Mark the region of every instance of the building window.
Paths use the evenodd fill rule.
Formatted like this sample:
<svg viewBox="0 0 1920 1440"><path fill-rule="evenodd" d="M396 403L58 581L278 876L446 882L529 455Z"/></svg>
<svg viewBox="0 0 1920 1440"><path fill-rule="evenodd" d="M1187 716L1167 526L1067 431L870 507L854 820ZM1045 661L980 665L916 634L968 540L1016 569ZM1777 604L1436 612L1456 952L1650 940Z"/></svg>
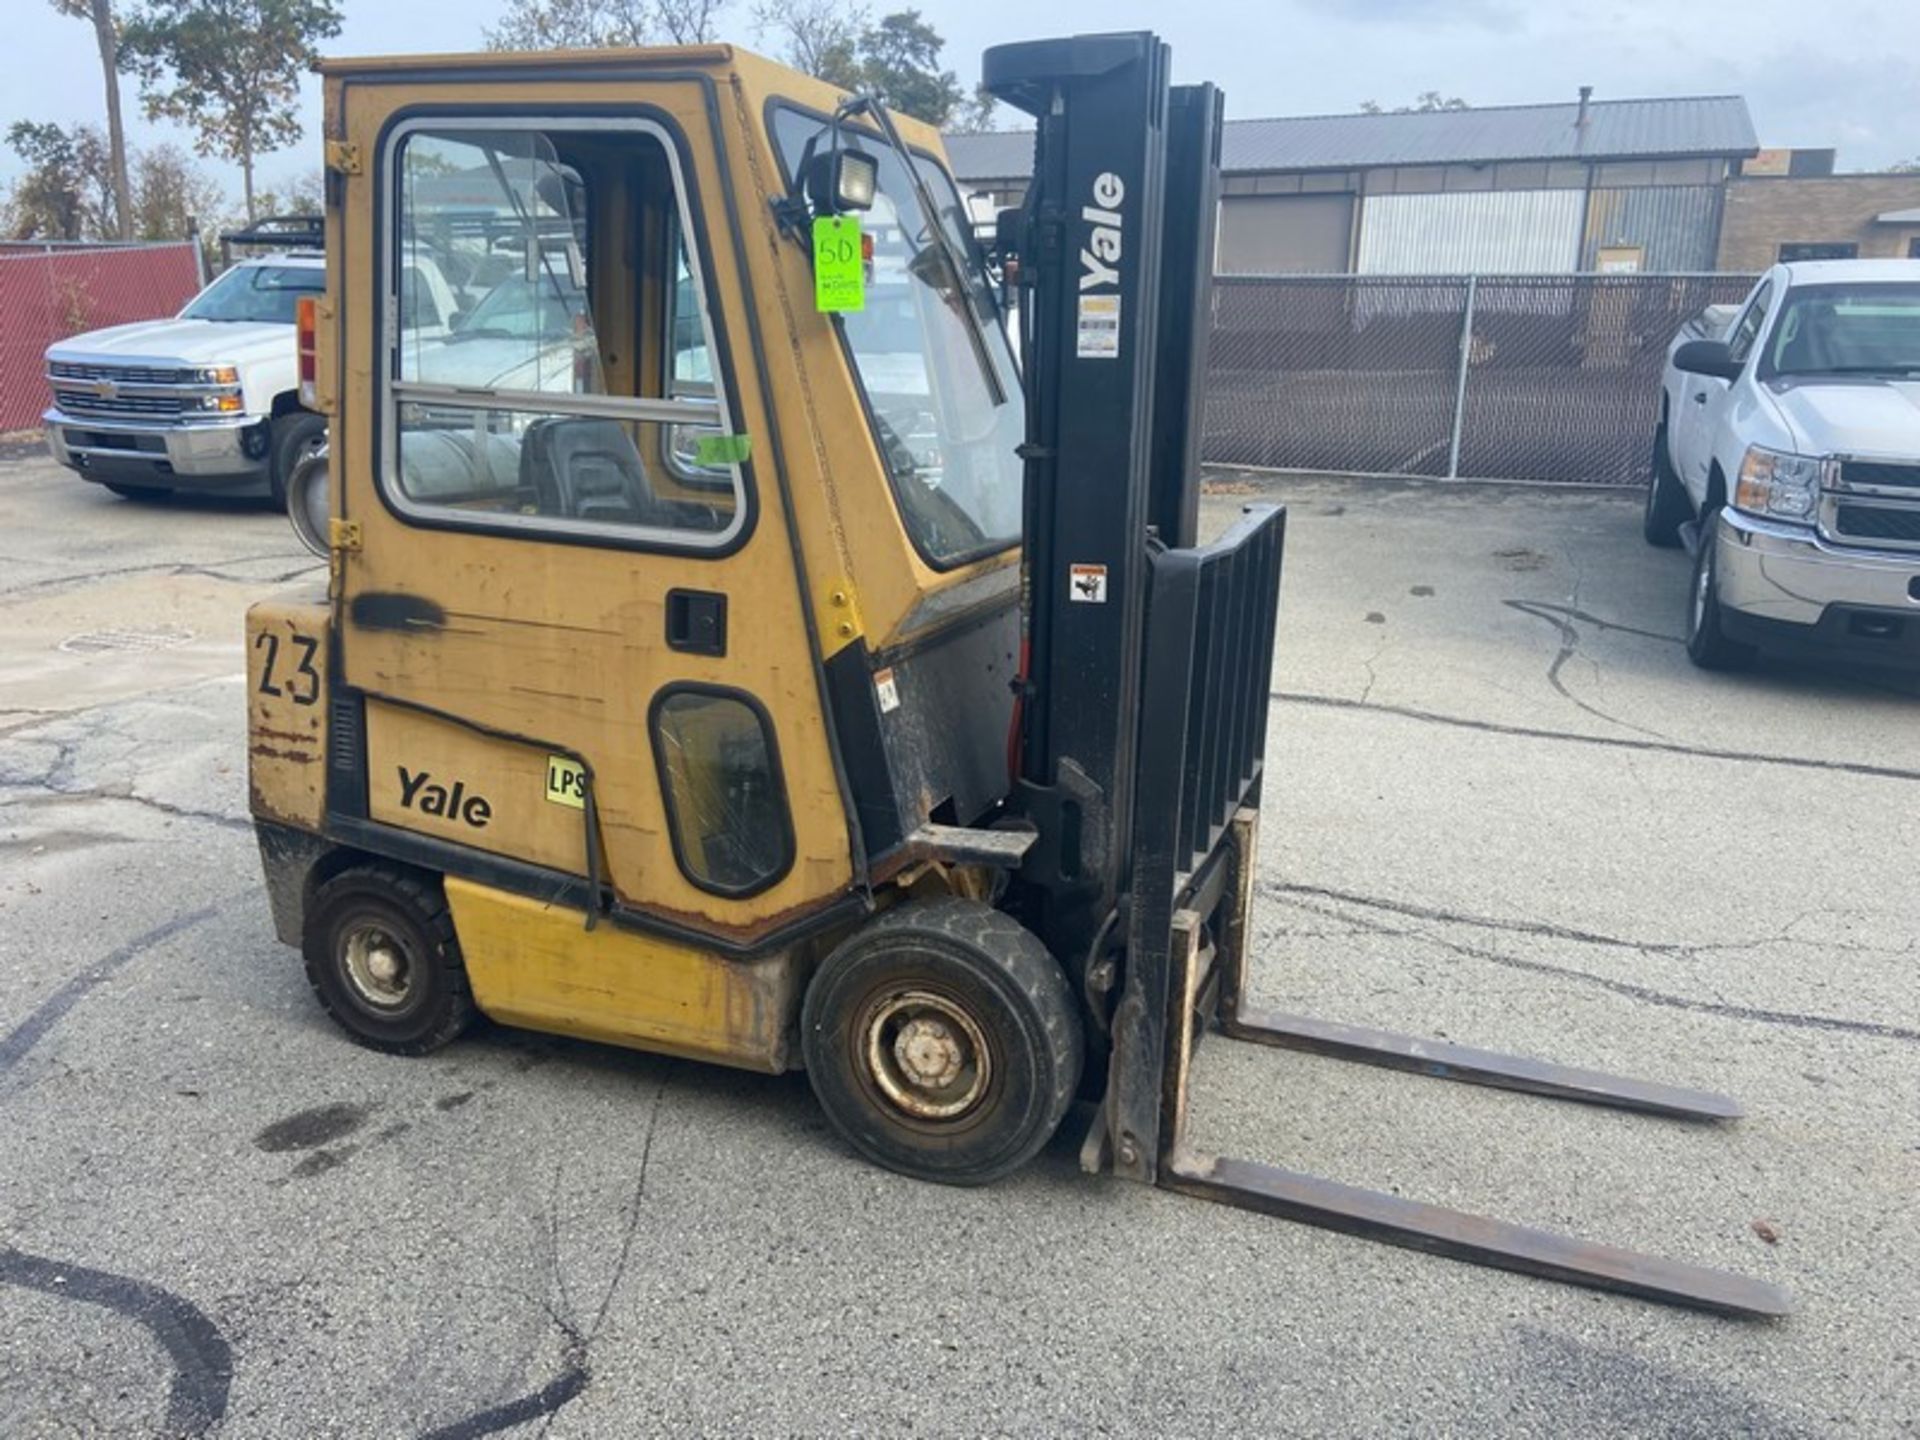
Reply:
<svg viewBox="0 0 1920 1440"><path fill-rule="evenodd" d="M1858 245L1851 242L1803 242L1780 244L1777 259L1782 263L1802 261L1847 260L1858 258Z"/></svg>
<svg viewBox="0 0 1920 1440"><path fill-rule="evenodd" d="M1907 254L1908 258L1920 259L1920 235L1909 240L1907 250Z"/></svg>

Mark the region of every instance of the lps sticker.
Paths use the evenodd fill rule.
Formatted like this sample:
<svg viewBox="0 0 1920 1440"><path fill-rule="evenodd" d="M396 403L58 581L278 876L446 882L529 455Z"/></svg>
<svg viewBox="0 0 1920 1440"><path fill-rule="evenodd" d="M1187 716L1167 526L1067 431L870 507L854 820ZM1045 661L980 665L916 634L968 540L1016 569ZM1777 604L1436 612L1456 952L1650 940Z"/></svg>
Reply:
<svg viewBox="0 0 1920 1440"><path fill-rule="evenodd" d="M1108 569L1104 564L1081 563L1070 565L1069 598L1072 602L1106 604Z"/></svg>
<svg viewBox="0 0 1920 1440"><path fill-rule="evenodd" d="M882 713L890 713L899 708L901 702L894 671L891 667L875 672L874 678L879 706Z"/></svg>
<svg viewBox="0 0 1920 1440"><path fill-rule="evenodd" d="M545 798L550 802L578 809L584 809L587 788L586 771L582 765L565 757L549 755L547 761Z"/></svg>

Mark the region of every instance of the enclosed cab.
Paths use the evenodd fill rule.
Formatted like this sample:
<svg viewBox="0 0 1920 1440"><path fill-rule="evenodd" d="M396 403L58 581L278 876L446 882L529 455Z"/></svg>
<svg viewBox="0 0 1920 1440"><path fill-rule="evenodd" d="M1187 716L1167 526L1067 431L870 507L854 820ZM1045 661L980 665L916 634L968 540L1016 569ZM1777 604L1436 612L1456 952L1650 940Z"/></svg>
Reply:
<svg viewBox="0 0 1920 1440"><path fill-rule="evenodd" d="M337 62L326 67L328 236L313 401L331 425L331 568L326 594L256 607L250 618L252 793L281 938L304 947L324 1000L360 1039L415 1049L445 1038L471 1003L497 1019L775 1071L799 1064L797 999L826 941L908 894L987 895L1007 836L944 849L941 836L992 817L1005 797L1018 642L1023 412L1017 371L936 133L900 119L909 164L869 121L842 120L837 143L874 161L862 267L866 304L831 321L817 311L811 248L779 207L834 138L839 92L726 47L610 54ZM442 272L491 276L487 292L443 334L420 323L430 296L407 277L423 256ZM457 937L458 978L415 952L432 924ZM435 914L395 912L426 895Z"/></svg>

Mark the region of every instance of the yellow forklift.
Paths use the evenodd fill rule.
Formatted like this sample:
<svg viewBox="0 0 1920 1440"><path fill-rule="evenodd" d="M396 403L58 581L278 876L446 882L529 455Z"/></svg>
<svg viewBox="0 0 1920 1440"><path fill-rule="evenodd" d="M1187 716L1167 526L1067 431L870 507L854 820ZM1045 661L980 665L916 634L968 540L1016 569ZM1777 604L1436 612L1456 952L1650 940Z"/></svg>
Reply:
<svg viewBox="0 0 1920 1440"><path fill-rule="evenodd" d="M325 594L257 604L248 615L250 792L274 919L324 1006L355 1041L401 1055L434 1051L483 1014L498 1022L774 1073L803 1067L833 1127L865 1158L932 1182L986 1183L1028 1162L1084 1099L1086 1168L1484 1263L1738 1315L1781 1314L1786 1298L1769 1285L1194 1151L1183 1139L1189 1054L1203 1031L1694 1120L1738 1114L1726 1098L1253 1009L1246 998L1248 924L1285 515L1257 504L1218 539L1196 533L1200 412L1222 109L1213 86L1170 86L1166 46L1144 33L1003 45L985 56L985 83L1038 123L1033 189L984 245L932 128L731 47L343 60L324 66L327 290L301 319L302 394L331 430L294 503L331 558ZM459 298L450 314L415 277L430 260Z"/></svg>

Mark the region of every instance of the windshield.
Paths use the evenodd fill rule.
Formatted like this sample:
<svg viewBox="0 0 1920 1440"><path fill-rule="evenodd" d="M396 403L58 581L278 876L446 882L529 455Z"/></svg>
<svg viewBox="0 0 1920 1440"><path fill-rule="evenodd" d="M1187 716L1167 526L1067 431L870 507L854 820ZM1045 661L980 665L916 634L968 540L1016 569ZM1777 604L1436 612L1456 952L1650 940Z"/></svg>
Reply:
<svg viewBox="0 0 1920 1440"><path fill-rule="evenodd" d="M1781 377L1850 374L1920 376L1920 284L1841 284L1791 288L1768 344L1768 375Z"/></svg>
<svg viewBox="0 0 1920 1440"><path fill-rule="evenodd" d="M963 204L950 176L924 158L916 163L940 213L937 222L922 214L910 171L896 153L862 131L844 130L843 144L875 155L880 167L873 209L858 217L874 248L863 310L838 317L871 414L878 450L890 476L906 529L924 558L943 567L1002 549L1020 539L1023 467L1016 450L1024 439L1023 393L987 279L975 264L962 277L952 277L930 225L941 224L957 254L975 256ZM819 118L784 109L776 112L774 131L789 173L799 169L809 140L830 132ZM985 356L976 346L968 309L985 343Z"/></svg>
<svg viewBox="0 0 1920 1440"><path fill-rule="evenodd" d="M198 295L181 313L181 318L221 322L246 322L295 323L298 297L324 291L326 271L318 266L305 267L264 265L244 265L228 271Z"/></svg>

